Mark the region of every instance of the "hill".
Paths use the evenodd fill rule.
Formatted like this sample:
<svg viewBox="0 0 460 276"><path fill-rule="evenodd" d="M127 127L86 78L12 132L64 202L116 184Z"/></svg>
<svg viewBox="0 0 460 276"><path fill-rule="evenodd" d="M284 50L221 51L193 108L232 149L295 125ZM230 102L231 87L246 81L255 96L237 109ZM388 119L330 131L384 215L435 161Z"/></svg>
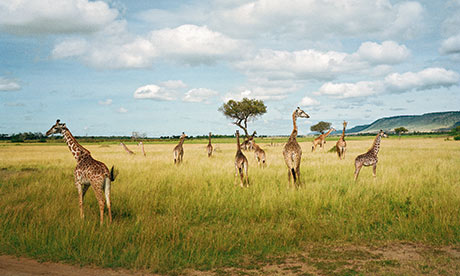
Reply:
<svg viewBox="0 0 460 276"><path fill-rule="evenodd" d="M367 133L376 132L382 129L386 131L391 131L398 127L405 127L411 132L417 131L420 132L427 132L446 131L460 124L460 111L452 111L448 112L442 112L428 113L421 115L405 115L381 118L368 125L358 125L346 131L348 133Z"/></svg>

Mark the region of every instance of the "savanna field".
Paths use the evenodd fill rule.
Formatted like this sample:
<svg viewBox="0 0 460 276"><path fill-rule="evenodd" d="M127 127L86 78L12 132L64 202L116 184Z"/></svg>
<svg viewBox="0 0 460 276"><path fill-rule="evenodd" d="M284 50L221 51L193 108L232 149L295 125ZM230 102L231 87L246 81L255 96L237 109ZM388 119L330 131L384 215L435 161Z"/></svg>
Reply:
<svg viewBox="0 0 460 276"><path fill-rule="evenodd" d="M215 151L211 159L206 156L206 141L184 141L184 163L178 167L173 164L172 144L145 144L146 158L135 143L126 145L137 153L131 157L117 144L82 144L91 151L93 157L118 170L118 176L112 184L112 203L113 223L109 226L107 214L103 226L99 226L99 209L92 189L85 195L85 220L80 220L77 191L74 185L73 172L76 162L65 144L0 144L0 253L56 262L116 268L138 269L169 274L193 270L225 272L228 267L258 268L266 263L278 262L283 256L295 256L308 249L323 261L312 263L318 274L338 274L349 275L390 272L403 265L397 261L375 259L374 267L352 267L346 262L338 264L332 260L341 258L336 251L343 246L352 248L407 243L428 248L449 248L453 255L437 254L428 249L431 261L415 265L415 270L402 270L402 274L427 273L443 274L442 267L447 266L446 275L460 272L460 142L438 138L417 137L398 139L394 137L382 139L376 180L370 167L363 168L357 182L353 182L354 158L371 147L373 137L348 138L346 160L339 160L336 154L327 152L335 143L337 136L327 140L326 150L311 151L311 140L298 139L303 151L301 170L302 184L299 189L289 188L286 167L282 155L285 138L275 140L256 138L256 142L266 151L268 167L258 168L253 152L243 151L249 161L249 188L240 188L236 183L234 164L236 145L233 139L213 140Z"/></svg>

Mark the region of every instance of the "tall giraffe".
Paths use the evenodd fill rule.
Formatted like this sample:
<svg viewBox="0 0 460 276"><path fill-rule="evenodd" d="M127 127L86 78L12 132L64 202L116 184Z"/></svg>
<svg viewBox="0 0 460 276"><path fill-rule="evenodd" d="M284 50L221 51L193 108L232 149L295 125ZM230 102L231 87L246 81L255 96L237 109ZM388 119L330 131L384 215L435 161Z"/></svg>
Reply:
<svg viewBox="0 0 460 276"><path fill-rule="evenodd" d="M129 149L123 142L120 142L120 144L128 154L132 155L135 153Z"/></svg>
<svg viewBox="0 0 460 276"><path fill-rule="evenodd" d="M345 136L345 131L347 124L347 123L345 120L343 123L343 129L341 137L339 139L336 144L336 149L338 156L339 159L343 159L345 158L346 146L346 142L344 138Z"/></svg>
<svg viewBox="0 0 460 276"><path fill-rule="evenodd" d="M310 118L310 116L298 107L292 114L293 126L293 130L290 136L288 141L284 147L283 154L286 164L288 168L288 175L290 185L291 183L291 175L293 180L293 186L298 187L300 180L300 167L302 151L301 148L296 139L298 132L296 121L298 117L303 118Z"/></svg>
<svg viewBox="0 0 460 276"><path fill-rule="evenodd" d="M181 137L180 135L180 140L178 144L174 149L173 151L174 157L174 163L177 164L181 163L183 159L184 150L183 149L183 144L186 137L187 137L183 131Z"/></svg>
<svg viewBox="0 0 460 276"><path fill-rule="evenodd" d="M213 150L213 148L211 142L211 132L209 132L209 142L207 146L207 151L208 157L211 157Z"/></svg>
<svg viewBox="0 0 460 276"><path fill-rule="evenodd" d="M262 164L263 168L266 164L266 156L265 152L260 146L256 144L254 139L252 139L251 142L251 146L254 150L255 159L257 160L258 164L258 166L260 166L262 161Z"/></svg>
<svg viewBox="0 0 460 276"><path fill-rule="evenodd" d="M383 137L387 137L383 130L380 130L376 137L375 138L372 147L365 153L357 156L355 160L355 167L354 180L356 181L357 179L362 166L373 166L373 173L374 179L376 176L376 169L378 161L378 156L377 156L379 151L381 139Z"/></svg>
<svg viewBox="0 0 460 276"><path fill-rule="evenodd" d="M110 195L111 181L115 180L114 168L113 165L110 172L105 164L92 158L90 151L89 151L79 144L64 123L60 123L59 119L55 123L46 133L47 136L57 133L62 134L65 141L77 162L77 163L74 173L75 179L75 183L79 196L80 216L84 219L83 204L83 199L88 188L90 185L93 189L99 205L100 213L100 224L103 225L103 216L105 204L107 204L110 224L112 222L111 205Z"/></svg>
<svg viewBox="0 0 460 276"><path fill-rule="evenodd" d="M144 145L142 141L140 141L138 145L139 145L144 156L145 158L146 154L146 153L144 149Z"/></svg>
<svg viewBox="0 0 460 276"><path fill-rule="evenodd" d="M325 138L333 131L336 129L332 128L326 133L322 134L318 137L314 139L312 147L312 153L315 150L318 145L324 150L324 145L326 142Z"/></svg>
<svg viewBox="0 0 460 276"><path fill-rule="evenodd" d="M237 145L237 149L235 157L235 171L236 169L235 177L237 177L239 173L240 177L240 186L244 188L244 182L246 182L246 185L249 186L248 173L248 161L246 157L244 155L241 150L241 146L239 142L239 132L240 131L236 130Z"/></svg>

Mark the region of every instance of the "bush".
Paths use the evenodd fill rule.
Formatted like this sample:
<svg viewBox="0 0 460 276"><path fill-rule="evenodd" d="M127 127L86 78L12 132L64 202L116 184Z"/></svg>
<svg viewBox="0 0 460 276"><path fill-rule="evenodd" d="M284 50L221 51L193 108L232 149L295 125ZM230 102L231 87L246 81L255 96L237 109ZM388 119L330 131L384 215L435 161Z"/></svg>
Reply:
<svg viewBox="0 0 460 276"><path fill-rule="evenodd" d="M460 141L460 135L456 136L455 135L454 140L458 141L459 139Z"/></svg>

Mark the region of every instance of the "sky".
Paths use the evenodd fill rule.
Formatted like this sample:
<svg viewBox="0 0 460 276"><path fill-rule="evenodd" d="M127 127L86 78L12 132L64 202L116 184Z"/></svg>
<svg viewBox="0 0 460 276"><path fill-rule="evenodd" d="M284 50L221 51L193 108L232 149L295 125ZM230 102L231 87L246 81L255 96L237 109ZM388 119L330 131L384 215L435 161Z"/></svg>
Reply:
<svg viewBox="0 0 460 276"><path fill-rule="evenodd" d="M249 124L249 131L257 130L258 135L289 135L292 130L291 114L298 105L310 115L309 119L298 119L299 135L310 134L310 127L320 121L331 122L336 129L341 129L343 120L349 121L348 127L369 123L382 117L460 110L460 0L440 1L332 0L230 0L200 1L149 0L133 1L114 0L106 1L71 0L1 0L0 5L0 133L45 132L60 118L74 135L130 135L134 131L153 137L186 134L195 136L209 133L233 134L237 127L217 110L228 99L240 100L244 97L264 100L268 112Z"/></svg>

